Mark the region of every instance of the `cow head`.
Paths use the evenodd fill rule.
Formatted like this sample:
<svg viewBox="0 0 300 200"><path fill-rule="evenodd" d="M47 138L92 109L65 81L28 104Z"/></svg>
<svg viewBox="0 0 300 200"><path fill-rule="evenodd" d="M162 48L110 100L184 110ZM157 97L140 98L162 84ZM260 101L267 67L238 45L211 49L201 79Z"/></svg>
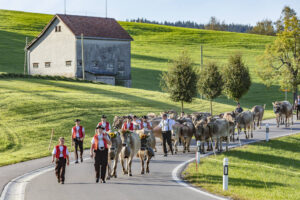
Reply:
<svg viewBox="0 0 300 200"><path fill-rule="evenodd" d="M130 147L131 139L131 135L132 133L128 131L121 131L120 135L122 143L122 153L126 159L127 158L130 156L131 151Z"/></svg>
<svg viewBox="0 0 300 200"><path fill-rule="evenodd" d="M115 116L113 121L113 125L112 125L114 129L121 129L123 121L124 121L124 117L119 116Z"/></svg>
<svg viewBox="0 0 300 200"><path fill-rule="evenodd" d="M280 102L272 102L273 108L273 110L275 114L279 114L281 110L281 106Z"/></svg>
<svg viewBox="0 0 300 200"><path fill-rule="evenodd" d="M203 140L205 135L205 131L208 127L207 126L207 122L206 120L202 120L200 121L195 125L196 131L197 136L202 138Z"/></svg>
<svg viewBox="0 0 300 200"><path fill-rule="evenodd" d="M112 143L110 146L109 150L108 151L108 155L111 160L114 160L117 154L118 147L119 141L120 140L118 140L120 136L118 132L115 132L115 136L110 138L111 139L111 143Z"/></svg>

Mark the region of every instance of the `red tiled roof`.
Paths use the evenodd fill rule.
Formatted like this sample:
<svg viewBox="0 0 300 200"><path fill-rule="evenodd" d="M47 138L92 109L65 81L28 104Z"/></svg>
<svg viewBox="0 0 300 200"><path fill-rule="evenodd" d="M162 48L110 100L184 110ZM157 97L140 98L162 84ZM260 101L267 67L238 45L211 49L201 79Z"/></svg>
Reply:
<svg viewBox="0 0 300 200"><path fill-rule="evenodd" d="M27 49L29 49L37 40L43 36L43 35L54 21L57 18L61 19L69 28L75 36L81 36L82 33L86 37L105 38L110 39L133 40L131 36L122 27L116 20L111 18L92 17L84 16L68 15L56 14L52 19L37 37L35 38L28 44Z"/></svg>
<svg viewBox="0 0 300 200"><path fill-rule="evenodd" d="M75 36L79 36L83 33L84 37L94 37L107 38L116 39L133 40L131 37L122 27L116 20L111 18L91 17L86 16L66 15L58 14L55 16L58 16L70 29L74 34Z"/></svg>

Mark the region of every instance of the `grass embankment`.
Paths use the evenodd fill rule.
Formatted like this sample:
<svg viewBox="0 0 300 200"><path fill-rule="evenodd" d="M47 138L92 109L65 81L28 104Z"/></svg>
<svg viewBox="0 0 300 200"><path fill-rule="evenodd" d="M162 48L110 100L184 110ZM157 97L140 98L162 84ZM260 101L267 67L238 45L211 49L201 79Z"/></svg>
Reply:
<svg viewBox="0 0 300 200"><path fill-rule="evenodd" d="M160 72L167 69L168 61L174 58L184 48L190 52L196 67L200 67L200 44L204 45L204 63L214 60L221 64L225 64L229 55L237 51L242 52L252 75L253 84L249 92L241 101L243 108L248 109L257 104L267 104L266 118L274 117L271 107L271 101L284 99L284 93L279 91L278 85L268 89L258 80L254 72L259 67L256 62L256 56L263 52L265 45L273 41L275 37L235 33L190 29L138 23L119 22L131 34L134 39L132 43L132 79L133 89L103 85L58 81L16 78L10 79L0 79L0 158L0 166L43 156L50 155L47 150L51 129L55 127L56 139L59 135L68 136L73 123L74 118L81 118L89 136L93 135L93 129L98 121L100 114L108 114L110 121L114 115L122 115L130 113L143 114L150 112L158 112L169 109L175 109L179 111L179 104L170 102L164 93L160 92L158 79ZM25 37L29 37L29 40L38 35L52 17L51 15L0 10L0 72L23 73ZM217 98L214 104L214 113L219 113L233 110L235 103L223 97ZM185 112L200 111L209 111L209 102L204 100L196 99L193 104L185 104Z"/></svg>
<svg viewBox="0 0 300 200"><path fill-rule="evenodd" d="M221 67L226 64L229 56L236 52L241 52L246 63L250 70L252 78L252 86L249 92L241 100L242 106L246 108L250 108L254 105L259 104L267 104L267 109L271 112L271 101L284 100L284 93L280 91L278 86L274 86L268 89L263 85L254 72L260 68L256 60L257 56L263 53L265 45L274 41L275 37L250 34L202 30L139 23L129 22L119 22L131 35L135 39L132 43L132 87L136 88L155 91L160 91L159 84L159 74L163 71L167 69L168 61L172 60L178 53L184 49L189 51L195 64L195 67L200 68L200 44L202 44L204 49L204 64L215 60ZM24 50L25 38L27 36L31 39L39 34L39 33L53 16L51 15L0 10L0 72L14 72L23 73ZM234 102L223 96L215 101L225 104L235 105ZM266 117L274 116L270 114L266 113ZM290 92L288 98L291 99Z"/></svg>
<svg viewBox="0 0 300 200"><path fill-rule="evenodd" d="M215 157L213 156L208 157L201 160L200 166L197 173L195 167L195 163L190 164L184 173L184 179L190 182L194 185L198 186L210 192L231 197L234 199L249 200L255 199L274 200L280 200L284 199L295 200L299 200L300 194L300 149L300 134L294 135L272 140L268 143L262 142L230 150L230 151ZM225 192L222 189L223 157L229 158L229 190Z"/></svg>
<svg viewBox="0 0 300 200"><path fill-rule="evenodd" d="M70 144L70 134L74 119L79 118L82 120L82 125L86 128L87 138L85 142L86 148L90 143L90 139L94 133L94 129L102 114L106 114L110 123L115 115L124 115L129 113L133 113L140 116L150 112L158 113L164 110L174 108L179 111L179 104L174 103L169 100L166 95L160 92L106 85L74 82L24 78L16 79L0 79L0 158L0 166L49 155L48 148L51 131L53 127L55 131L54 144L60 136L65 136L68 147ZM194 103L186 106L186 111L190 112L198 110L208 110L208 103L197 99ZM231 110L232 106L218 103L214 107L219 110Z"/></svg>

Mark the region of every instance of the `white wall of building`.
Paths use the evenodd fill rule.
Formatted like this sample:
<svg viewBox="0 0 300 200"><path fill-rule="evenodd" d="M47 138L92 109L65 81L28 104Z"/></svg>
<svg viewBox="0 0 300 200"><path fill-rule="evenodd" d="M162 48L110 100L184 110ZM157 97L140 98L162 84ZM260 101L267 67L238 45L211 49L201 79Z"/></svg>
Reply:
<svg viewBox="0 0 300 200"><path fill-rule="evenodd" d="M30 46L28 58L29 62L29 74L33 75L37 74L44 75L53 75L71 77L75 77L76 69L76 39L74 35L65 24L58 19L56 19L44 34L31 48ZM56 32L55 29L56 25L61 27L61 32ZM71 66L66 66L66 61L71 61ZM45 62L50 62L50 67L45 67ZM33 67L33 63L38 63L38 67L36 68Z"/></svg>

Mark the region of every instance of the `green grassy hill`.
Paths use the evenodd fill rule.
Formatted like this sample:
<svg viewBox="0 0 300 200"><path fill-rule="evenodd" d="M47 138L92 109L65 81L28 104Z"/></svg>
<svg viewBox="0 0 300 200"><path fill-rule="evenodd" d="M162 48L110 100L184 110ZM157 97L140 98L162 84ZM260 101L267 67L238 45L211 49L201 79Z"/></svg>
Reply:
<svg viewBox="0 0 300 200"><path fill-rule="evenodd" d="M247 95L241 100L242 106L246 109L258 104L267 104L267 110L264 117L274 117L271 108L271 101L284 99L284 93L279 91L279 87L275 85L267 89L255 75L255 69L260 69L256 62L256 57L263 52L265 45L273 41L275 37L235 33L190 29L138 23L120 22L123 27L129 32L134 39L132 43L132 79L133 89L98 84L32 79L0 79L0 158L0 166L3 165L48 155L48 145L51 129L55 127L56 139L61 135L68 137L75 118L81 118L89 136L93 135L93 129L99 120L99 116L104 113L108 115L111 122L114 115L122 115L130 113L143 114L150 112L158 112L173 108L179 110L179 104L169 101L167 95L160 92L158 78L161 71L166 70L169 62L181 51L185 48L191 53L196 67L200 67L200 44L204 45L204 62L216 61L222 66L227 62L228 56L237 51L242 52L252 75L253 84ZM53 16L49 15L0 10L0 72L12 72L23 73L23 66L25 37L33 38L39 33ZM219 113L232 110L236 104L232 101L220 96L214 104L214 113ZM204 100L197 99L191 104L185 104L186 112L199 111L209 111L209 103Z"/></svg>

